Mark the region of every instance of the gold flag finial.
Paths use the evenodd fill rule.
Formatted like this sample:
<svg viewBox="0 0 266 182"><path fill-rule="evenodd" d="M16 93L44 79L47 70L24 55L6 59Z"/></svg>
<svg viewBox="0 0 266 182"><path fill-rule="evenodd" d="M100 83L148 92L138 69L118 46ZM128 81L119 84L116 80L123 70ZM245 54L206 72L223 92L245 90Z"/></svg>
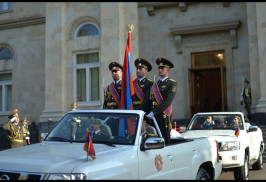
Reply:
<svg viewBox="0 0 266 182"><path fill-rule="evenodd" d="M131 33L133 31L134 27L134 25L132 24L128 24L126 27L129 33Z"/></svg>

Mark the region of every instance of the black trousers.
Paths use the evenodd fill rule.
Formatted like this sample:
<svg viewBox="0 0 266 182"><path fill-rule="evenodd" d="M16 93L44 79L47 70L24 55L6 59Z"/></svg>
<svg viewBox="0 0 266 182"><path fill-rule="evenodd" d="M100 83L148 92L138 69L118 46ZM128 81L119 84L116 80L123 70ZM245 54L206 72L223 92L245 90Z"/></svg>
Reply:
<svg viewBox="0 0 266 182"><path fill-rule="evenodd" d="M162 113L157 116L155 118L157 122L163 137L165 140L165 144L169 144L170 142L170 131L168 129L168 124L164 121L170 121L168 122L172 121L168 119L172 119L167 116L165 117L167 118L163 118L163 115L165 114Z"/></svg>

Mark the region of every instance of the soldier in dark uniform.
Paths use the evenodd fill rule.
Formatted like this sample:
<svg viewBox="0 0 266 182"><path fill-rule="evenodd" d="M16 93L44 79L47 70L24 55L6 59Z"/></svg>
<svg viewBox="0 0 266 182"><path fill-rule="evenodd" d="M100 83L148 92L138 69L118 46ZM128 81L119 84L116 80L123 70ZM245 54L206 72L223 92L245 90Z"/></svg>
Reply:
<svg viewBox="0 0 266 182"><path fill-rule="evenodd" d="M95 141L96 140L106 140L110 139L110 136L107 131L103 130L102 129L102 124L100 119L96 119L92 118L91 121L90 125L92 130L91 134L91 138Z"/></svg>
<svg viewBox="0 0 266 182"><path fill-rule="evenodd" d="M109 85L107 87L104 91L104 100L103 109L120 109L121 91L122 84L121 80L122 78L122 74L123 66L120 64L116 62L113 62L109 64L109 70L110 70L112 74L113 82ZM118 133L118 128L119 121L117 121L114 119L110 119L105 123L110 126L111 130L111 132L115 135L119 134Z"/></svg>
<svg viewBox="0 0 266 182"><path fill-rule="evenodd" d="M247 109L247 117L249 120L250 122L252 118L251 117L251 107L252 101L251 92L251 88L248 86L249 82L246 78L244 82L244 87L241 94L242 98L240 103L242 106L244 101L245 106L246 111Z"/></svg>
<svg viewBox="0 0 266 182"><path fill-rule="evenodd" d="M133 80L134 84L135 93L132 97L133 104L133 108L136 110L142 110L145 112L150 112L151 110L151 100L149 99L150 95L150 90L153 84L153 81L147 78L146 76L148 72L152 70L152 66L151 65L147 60L140 58L139 58L135 60L136 73L137 77L134 81Z"/></svg>
<svg viewBox="0 0 266 182"><path fill-rule="evenodd" d="M9 116L10 121L9 121L3 125L3 129L7 132L9 140L10 140L10 145L11 149L13 148L17 148L23 146L23 135L22 128L19 124L19 111L16 109L14 109Z"/></svg>
<svg viewBox="0 0 266 182"><path fill-rule="evenodd" d="M109 64L109 69L112 73L113 82L109 85L107 87L104 92L104 100L103 109L120 109L121 90L122 82L121 84L122 72L123 66L120 64L116 62L113 62Z"/></svg>
<svg viewBox="0 0 266 182"><path fill-rule="evenodd" d="M26 122L28 122L26 117L22 119L24 120L21 121L22 125L23 139L23 146L30 145L30 133L28 127L28 123Z"/></svg>
<svg viewBox="0 0 266 182"><path fill-rule="evenodd" d="M152 110L147 116L150 118L155 117L160 128L163 137L164 137L166 144L171 142L170 141L170 132L172 128L172 103L175 97L176 93L177 82L169 77L170 68L174 67L173 63L168 60L164 58L155 59L159 69L159 76L162 78L156 83L154 83L152 88L151 89L150 99L152 100L153 109Z"/></svg>

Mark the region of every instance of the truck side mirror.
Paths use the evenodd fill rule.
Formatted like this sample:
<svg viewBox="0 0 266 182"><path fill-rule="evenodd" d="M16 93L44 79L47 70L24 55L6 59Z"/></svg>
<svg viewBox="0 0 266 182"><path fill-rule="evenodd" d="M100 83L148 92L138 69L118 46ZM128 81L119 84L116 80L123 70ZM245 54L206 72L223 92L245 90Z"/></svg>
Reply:
<svg viewBox="0 0 266 182"><path fill-rule="evenodd" d="M254 132L258 130L258 127L256 126L251 126L248 128L248 132Z"/></svg>
<svg viewBox="0 0 266 182"><path fill-rule="evenodd" d="M164 138L162 137L151 137L147 138L148 139L142 141L141 148L140 146L141 151L155 149L159 149L164 148L165 144Z"/></svg>

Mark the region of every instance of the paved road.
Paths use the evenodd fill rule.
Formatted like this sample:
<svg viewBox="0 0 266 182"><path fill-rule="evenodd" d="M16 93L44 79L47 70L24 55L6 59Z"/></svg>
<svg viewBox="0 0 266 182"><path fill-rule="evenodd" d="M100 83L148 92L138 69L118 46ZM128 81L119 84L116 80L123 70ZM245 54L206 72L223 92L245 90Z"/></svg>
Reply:
<svg viewBox="0 0 266 182"><path fill-rule="evenodd" d="M262 170L254 170L250 169L249 174L249 179L252 180L266 180L266 163L264 163L264 166ZM218 179L219 180L234 180L234 177L233 172L229 171L230 172L223 172Z"/></svg>

